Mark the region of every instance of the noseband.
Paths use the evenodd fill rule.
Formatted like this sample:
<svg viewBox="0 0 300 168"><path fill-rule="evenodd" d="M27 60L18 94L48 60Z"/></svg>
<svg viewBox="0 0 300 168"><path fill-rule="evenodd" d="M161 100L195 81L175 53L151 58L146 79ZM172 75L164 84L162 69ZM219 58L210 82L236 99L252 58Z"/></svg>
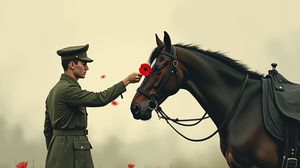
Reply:
<svg viewBox="0 0 300 168"><path fill-rule="evenodd" d="M159 95L157 93L161 93L160 92L168 82L173 73L176 79L177 89L178 90L180 89L178 75L178 69L177 71L178 65L176 51L176 47L172 45L172 51L173 52L169 53L163 50L160 54L165 55L171 58L172 60L172 66L170 66L170 71L169 69L168 77L164 80L162 84L156 92L152 94L148 93L147 91L140 87L136 91L148 98L149 100L147 103L147 107L150 111L155 110L160 120L162 118L166 120L166 121L171 127L171 128L181 136L186 139L195 142L204 141L212 137L217 133L226 127L235 113L240 100L243 93L249 77L248 73L246 75L241 88L235 100L231 110L227 116L226 117L224 121L217 129L217 130L210 135L204 138L198 139L193 139L188 137L184 135L175 128L169 121L171 121L175 123L176 124L183 126L194 126L198 124L203 120L209 118L209 116L207 116L207 111L201 118L189 119L177 119L179 118L174 119L169 117L162 109L159 105L157 99ZM187 124L181 122L190 122L192 121L196 121L195 123Z"/></svg>

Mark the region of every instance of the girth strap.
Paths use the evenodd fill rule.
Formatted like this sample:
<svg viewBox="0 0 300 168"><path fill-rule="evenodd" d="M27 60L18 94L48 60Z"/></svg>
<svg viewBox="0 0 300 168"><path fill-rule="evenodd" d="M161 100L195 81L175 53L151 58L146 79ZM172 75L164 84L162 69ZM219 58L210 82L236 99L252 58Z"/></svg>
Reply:
<svg viewBox="0 0 300 168"><path fill-rule="evenodd" d="M300 142L299 131L297 128L299 127L299 123L295 120L290 118L285 117L285 132L286 136L285 143L285 151L282 163L282 168L298 168L299 166L299 151L300 147L299 140Z"/></svg>
<svg viewBox="0 0 300 168"><path fill-rule="evenodd" d="M88 130L53 130L53 135L69 136L83 136L88 135Z"/></svg>

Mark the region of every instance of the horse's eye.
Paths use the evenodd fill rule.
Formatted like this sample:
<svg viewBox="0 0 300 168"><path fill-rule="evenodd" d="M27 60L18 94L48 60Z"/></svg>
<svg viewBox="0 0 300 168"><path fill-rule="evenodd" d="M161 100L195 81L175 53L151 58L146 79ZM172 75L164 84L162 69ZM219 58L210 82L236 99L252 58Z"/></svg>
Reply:
<svg viewBox="0 0 300 168"><path fill-rule="evenodd" d="M161 72L162 68L162 66L160 65L158 65L154 67L153 71L157 74L159 74Z"/></svg>
<svg viewBox="0 0 300 168"><path fill-rule="evenodd" d="M158 75L161 71L161 68L159 68L155 71Z"/></svg>

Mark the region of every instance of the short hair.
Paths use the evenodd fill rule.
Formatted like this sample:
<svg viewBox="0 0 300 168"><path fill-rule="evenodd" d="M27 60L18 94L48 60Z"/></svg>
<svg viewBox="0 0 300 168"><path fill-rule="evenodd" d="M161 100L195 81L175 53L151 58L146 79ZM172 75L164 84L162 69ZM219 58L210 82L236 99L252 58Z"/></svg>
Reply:
<svg viewBox="0 0 300 168"><path fill-rule="evenodd" d="M71 62L75 62L73 63L77 64L79 60L77 59L66 59L68 60L63 60L62 59L61 64L65 72L68 68L68 64Z"/></svg>

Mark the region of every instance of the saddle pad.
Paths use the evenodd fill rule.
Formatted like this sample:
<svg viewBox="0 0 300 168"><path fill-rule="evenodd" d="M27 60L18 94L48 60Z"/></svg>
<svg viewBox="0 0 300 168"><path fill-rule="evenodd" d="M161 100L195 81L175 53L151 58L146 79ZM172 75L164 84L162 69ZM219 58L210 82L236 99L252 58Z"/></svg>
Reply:
<svg viewBox="0 0 300 168"><path fill-rule="evenodd" d="M274 92L276 104L278 108L284 115L288 117L296 120L300 122L300 85L292 83L288 81L282 76L279 74L275 75L278 79L278 83L274 82L273 81Z"/></svg>
<svg viewBox="0 0 300 168"><path fill-rule="evenodd" d="M283 116L280 112L276 107L274 103L275 102L274 97L272 82L270 78L262 78L262 104L263 118L265 127L270 134L277 139L284 141L285 137L284 131Z"/></svg>
<svg viewBox="0 0 300 168"><path fill-rule="evenodd" d="M275 70L270 70L266 78L262 78L262 96L263 116L265 125L269 133L280 140L284 140L285 138L284 121L283 123L284 118L290 118L299 122L300 122L300 85L290 82L279 73Z"/></svg>

